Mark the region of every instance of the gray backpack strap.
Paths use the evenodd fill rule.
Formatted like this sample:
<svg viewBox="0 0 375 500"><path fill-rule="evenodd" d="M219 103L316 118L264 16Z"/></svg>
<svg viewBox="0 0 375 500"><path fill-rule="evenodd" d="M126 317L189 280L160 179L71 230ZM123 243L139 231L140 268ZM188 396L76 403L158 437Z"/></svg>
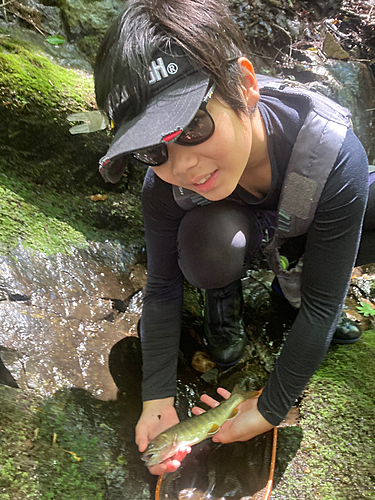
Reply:
<svg viewBox="0 0 375 500"><path fill-rule="evenodd" d="M284 242L293 237L306 234L314 218L318 203L323 190L340 150L348 129L351 125L349 111L321 95L315 93L304 88L302 93L297 85L295 88L283 88L281 92L295 95L304 96L310 101L310 109L296 139L288 166L279 202L277 226L274 238L265 249L271 269L277 276L284 295L293 306L299 307L301 302L300 293L301 277L303 262L302 257L297 265L291 269L286 269L285 260L280 259L279 249ZM270 88L270 92L278 96L284 82L273 82L266 85L265 89Z"/></svg>
<svg viewBox="0 0 375 500"><path fill-rule="evenodd" d="M185 210L190 210L197 206L207 205L211 203L211 201L207 199L195 192L178 186L172 185L172 190L174 198L176 202L179 206Z"/></svg>
<svg viewBox="0 0 375 500"><path fill-rule="evenodd" d="M348 129L351 125L350 116L350 111L318 93L308 89L303 85L296 82L271 81L262 89L268 94L288 94L298 96L302 96L310 102L310 109L298 134L290 159L279 203L278 232L278 237L284 239L304 234L308 231L314 216L323 189L340 150Z"/></svg>
<svg viewBox="0 0 375 500"><path fill-rule="evenodd" d="M348 129L348 124L341 124L328 120L320 115L314 110L310 110L296 140L291 156L279 204L278 227L280 237L288 238L304 234L308 231L312 221L322 192L340 150Z"/></svg>

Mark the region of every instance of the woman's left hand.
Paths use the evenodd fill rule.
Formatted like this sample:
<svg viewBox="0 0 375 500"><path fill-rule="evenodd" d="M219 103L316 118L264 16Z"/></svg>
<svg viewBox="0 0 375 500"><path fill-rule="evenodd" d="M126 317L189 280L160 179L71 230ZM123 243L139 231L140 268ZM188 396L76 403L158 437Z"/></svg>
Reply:
<svg viewBox="0 0 375 500"><path fill-rule="evenodd" d="M238 441L248 441L254 437L270 430L274 427L262 416L257 407L258 398L254 398L240 403L238 407L239 411L235 418L225 422L217 433L213 436L212 441L226 444ZM205 394L200 397L202 402L213 408L220 404L219 402ZM232 393L222 388L218 388L217 391L224 399L228 399ZM196 416L206 411L201 408L195 407L191 410Z"/></svg>

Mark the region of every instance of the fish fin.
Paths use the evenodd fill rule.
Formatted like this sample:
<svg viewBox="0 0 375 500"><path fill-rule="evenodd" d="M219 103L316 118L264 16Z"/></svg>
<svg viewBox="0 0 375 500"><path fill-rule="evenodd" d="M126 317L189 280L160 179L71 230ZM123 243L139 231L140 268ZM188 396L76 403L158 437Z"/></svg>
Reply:
<svg viewBox="0 0 375 500"><path fill-rule="evenodd" d="M220 428L220 426L216 424L213 424L209 431L208 432L207 437L211 437L212 436L218 432Z"/></svg>
<svg viewBox="0 0 375 500"><path fill-rule="evenodd" d="M174 434L173 445L172 445L174 449L177 445L178 437L177 433Z"/></svg>
<svg viewBox="0 0 375 500"><path fill-rule="evenodd" d="M233 410L227 419L227 420L231 420L232 419L238 414L239 410L240 409L237 408L233 409Z"/></svg>
<svg viewBox="0 0 375 500"><path fill-rule="evenodd" d="M242 396L244 400L256 398L260 396L261 391L252 390L250 391L246 391L242 389L241 388L239 384L237 384L234 388L232 392L232 394L238 394Z"/></svg>

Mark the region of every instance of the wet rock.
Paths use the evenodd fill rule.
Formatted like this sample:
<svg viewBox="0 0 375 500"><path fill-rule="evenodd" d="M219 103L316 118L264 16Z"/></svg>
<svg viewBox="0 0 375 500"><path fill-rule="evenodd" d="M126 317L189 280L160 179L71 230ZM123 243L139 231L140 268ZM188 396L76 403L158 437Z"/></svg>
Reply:
<svg viewBox="0 0 375 500"><path fill-rule="evenodd" d="M146 283L147 276L146 275L146 266L143 264L136 264L131 268L130 275L130 279L133 284L134 288L139 289L145 287Z"/></svg>
<svg viewBox="0 0 375 500"><path fill-rule="evenodd" d="M21 0L19 5L23 5L28 8L32 12L38 13L39 21L39 25L45 32L45 33L50 35L55 34L61 34L63 29L62 18L61 20L60 9L56 6L48 5L44 5L43 3L32 0Z"/></svg>
<svg viewBox="0 0 375 500"><path fill-rule="evenodd" d="M2 294L2 299L7 298L12 301L26 301L30 299L31 292L30 287L30 282L22 276L18 269L14 260L10 257L0 256L0 291Z"/></svg>
<svg viewBox="0 0 375 500"><path fill-rule="evenodd" d="M19 387L16 381L4 364L1 357L1 349L0 352L0 384L15 388L19 388Z"/></svg>
<svg viewBox="0 0 375 500"><path fill-rule="evenodd" d="M69 29L70 34L76 38L84 34L91 33L95 30L106 29L114 17L122 11L123 3L119 0L106 0L99 2L93 2L89 0L60 0L59 5L65 22Z"/></svg>
<svg viewBox="0 0 375 500"><path fill-rule="evenodd" d="M214 368L209 371L205 372L201 377L202 379L208 383L212 384L216 384L219 374L219 370L216 368Z"/></svg>
<svg viewBox="0 0 375 500"><path fill-rule="evenodd" d="M313 89L318 91L337 102L351 111L354 130L364 146L369 159L370 164L375 163L375 136L374 127L375 89L373 83L373 76L368 66L361 62L347 60L343 61L331 59L325 60L318 51L305 51L294 53L295 59L291 62L289 67L285 66L282 70L284 75L291 77Z"/></svg>
<svg viewBox="0 0 375 500"><path fill-rule="evenodd" d="M17 352L17 359L4 361L21 386L35 389L45 395L51 394L60 388L73 386L87 389L100 399L116 399L117 389L108 370L108 356L112 346L126 335L135 334L141 311L142 291L135 290L129 276L132 260L131 253L124 258L124 250L113 244L94 244L87 250L74 250L71 255L47 256L18 247L14 252L17 262L11 259L2 258L2 288L12 291L12 295L25 296L26 285L29 301L5 300L0 302L0 345ZM25 375L24 380L19 380L20 364ZM108 257L112 257L112 268L107 267Z"/></svg>
<svg viewBox="0 0 375 500"><path fill-rule="evenodd" d="M193 356L192 361L192 367L196 370L201 373L205 373L215 368L216 364L216 363L211 360L206 352L198 351L196 351Z"/></svg>
<svg viewBox="0 0 375 500"><path fill-rule="evenodd" d="M359 137L366 150L370 164L375 164L375 143L374 120L372 111L375 107L375 89L373 83L373 77L367 65L359 62L351 61L334 61L332 60L325 63L319 72L325 71L326 77L322 83L315 85L315 87L344 106L348 107L352 113L352 117L354 130Z"/></svg>
<svg viewBox="0 0 375 500"><path fill-rule="evenodd" d="M375 310L374 290L375 290L375 264L368 264L354 268L347 296L345 302L345 311L349 318L360 323L363 330L374 328L375 324L375 316L370 314L366 315L360 313L361 307L364 304L368 304L371 309Z"/></svg>

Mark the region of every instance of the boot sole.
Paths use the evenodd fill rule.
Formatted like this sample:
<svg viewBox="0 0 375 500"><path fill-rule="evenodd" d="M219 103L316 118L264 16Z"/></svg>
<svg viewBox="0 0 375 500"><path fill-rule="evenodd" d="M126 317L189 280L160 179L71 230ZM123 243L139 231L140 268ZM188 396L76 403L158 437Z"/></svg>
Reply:
<svg viewBox="0 0 375 500"><path fill-rule="evenodd" d="M217 366L225 368L228 368L233 366L237 364L242 358L242 355L239 359L229 364L225 364L214 361L215 362Z"/></svg>
<svg viewBox="0 0 375 500"><path fill-rule="evenodd" d="M336 339L333 338L331 342L333 344L344 344L342 345L348 344L352 344L360 340L361 336L360 337L353 339L348 340Z"/></svg>

